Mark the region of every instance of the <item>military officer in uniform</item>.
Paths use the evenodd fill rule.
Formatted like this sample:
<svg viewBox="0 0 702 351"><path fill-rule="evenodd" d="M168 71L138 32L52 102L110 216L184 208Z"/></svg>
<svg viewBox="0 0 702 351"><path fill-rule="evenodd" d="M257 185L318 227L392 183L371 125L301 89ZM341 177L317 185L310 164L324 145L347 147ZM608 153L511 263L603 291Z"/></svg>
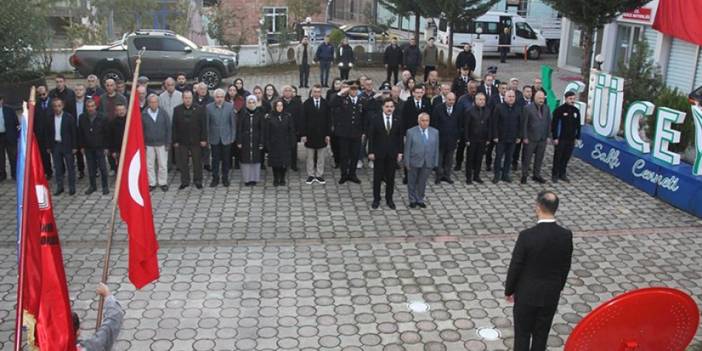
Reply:
<svg viewBox="0 0 702 351"><path fill-rule="evenodd" d="M361 100L358 94L358 84L354 81L352 82L347 82L347 86L343 87L336 95L332 95L329 104L329 108L337 110L333 115L334 134L339 144L341 177L338 184L344 184L347 180L357 184L362 183L356 175L356 166L361 145L361 141L364 136L364 128L366 124L364 120L364 108Z"/></svg>

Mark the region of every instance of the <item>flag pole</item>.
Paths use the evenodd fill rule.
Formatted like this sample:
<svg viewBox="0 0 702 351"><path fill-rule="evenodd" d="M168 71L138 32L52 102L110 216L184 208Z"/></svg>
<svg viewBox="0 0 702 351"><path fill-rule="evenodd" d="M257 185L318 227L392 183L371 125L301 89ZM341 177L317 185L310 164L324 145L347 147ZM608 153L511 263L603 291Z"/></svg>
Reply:
<svg viewBox="0 0 702 351"><path fill-rule="evenodd" d="M131 90L130 98L123 137L120 152L114 192L110 224L108 234L106 251L104 257L103 268L101 281L104 285L107 281L109 273L109 265L111 253L112 241L115 229L116 215L118 204L118 199L120 191L124 163L125 151L129 129L132 121L133 102L137 95L136 91L141 61L145 48L142 48L137 55ZM105 298L100 296L96 325L96 331L100 327L102 320Z"/></svg>
<svg viewBox="0 0 702 351"><path fill-rule="evenodd" d="M29 201L27 181L30 174L31 162L26 161L30 159L34 140L34 134L33 130L35 101L35 97L36 91L34 85L30 91L29 104L24 104L27 108L26 141L25 153L24 174L20 181L23 181L22 216L22 220L20 224L20 236L19 240L20 252L18 272L18 280L17 303L16 314L15 337L15 344L14 351L21 351L23 315L24 288L24 278L26 258L26 244L25 235L26 229L29 223L29 216L24 213L28 206ZM17 177L19 183L21 178Z"/></svg>

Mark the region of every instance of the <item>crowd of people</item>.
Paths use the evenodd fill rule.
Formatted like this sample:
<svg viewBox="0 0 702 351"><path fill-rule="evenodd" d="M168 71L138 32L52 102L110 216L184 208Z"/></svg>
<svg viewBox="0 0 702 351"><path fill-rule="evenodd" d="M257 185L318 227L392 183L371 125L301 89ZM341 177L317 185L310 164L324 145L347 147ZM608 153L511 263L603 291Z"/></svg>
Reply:
<svg viewBox="0 0 702 351"><path fill-rule="evenodd" d="M454 183L455 173L462 170L467 184L482 183L481 171L493 171L492 183L512 182L511 172L520 170L520 182L546 182L541 172L546 147L551 143L555 146L551 182L568 181L567 164L580 133L580 117L573 94L566 94L565 104L550 112L540 78L522 86L517 78L499 82L492 72L477 79L473 72L475 60L467 43L457 58L457 77L450 83L441 83L438 76L432 38L421 53L413 40L402 50L393 38L384 55L388 80L378 84L364 75L355 80L333 79L329 88L323 91L329 73L326 65L320 67L320 84L313 85L303 99L295 86L285 85L279 90L272 84L246 91L243 79L236 79L227 88L210 91L204 83L188 84L185 74L163 80L160 91L150 89L148 77L138 77L135 97L141 110L150 190L168 191L168 172L176 168L180 174L180 190L189 186L204 187L203 169L211 172L209 187L230 186L231 169L240 169L244 186L255 186L263 180L261 170L271 166L274 186L285 186L288 169L298 172L298 143L303 143L308 184L325 184L325 161L330 148L334 167L340 169L339 183L361 183L356 170L365 166L373 169L373 208L379 207L381 182L386 184L385 200L390 208L395 208L392 196L396 169L404 168L403 183L408 184L410 207L425 207L424 190L430 174L435 173L434 183ZM76 179L88 175L89 185L86 195L97 191L97 177L103 194L109 194L108 174L117 170L129 99L124 82L107 79L101 88L96 76L90 75L85 83L68 88L65 77L58 75L53 90L41 85L37 90L35 133L41 150L46 176L55 178L55 195L64 193L64 174L68 175L68 194L76 194ZM344 62L339 64L340 73L347 78L352 68L353 51L333 47L327 37L312 56L305 38L296 51L302 87L308 86L309 65L338 53ZM2 107L0 117L1 156L9 155L13 177L16 150L10 147L17 138L17 117L11 109ZM415 78L424 61L424 82ZM389 80L399 72L399 80L394 84ZM7 177L3 166L0 178ZM324 48L331 45L330 54Z"/></svg>

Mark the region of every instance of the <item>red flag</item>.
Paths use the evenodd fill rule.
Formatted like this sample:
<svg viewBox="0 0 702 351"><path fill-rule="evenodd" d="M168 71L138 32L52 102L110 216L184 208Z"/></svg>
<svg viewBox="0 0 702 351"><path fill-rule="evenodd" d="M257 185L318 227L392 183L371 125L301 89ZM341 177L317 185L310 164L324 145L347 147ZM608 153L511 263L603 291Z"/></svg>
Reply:
<svg viewBox="0 0 702 351"><path fill-rule="evenodd" d="M141 115L138 99L132 99L132 111L124 139L126 144L123 149L123 164L120 164L121 182L118 197L118 203L121 217L127 224L129 243L129 279L138 290L159 277L158 259L157 254L158 248L153 221L153 216L146 170L146 158Z"/></svg>
<svg viewBox="0 0 702 351"><path fill-rule="evenodd" d="M653 28L663 33L698 45L702 45L702 10L700 7L700 2L696 0L662 0L659 1L655 19L653 24Z"/></svg>
<svg viewBox="0 0 702 351"><path fill-rule="evenodd" d="M25 157L22 155L21 168L28 167L22 187L26 188L25 197L20 198L23 204L21 217L26 219L21 227L21 245L24 245L24 273L23 288L22 309L24 314L23 323L27 328L27 342L31 350L39 349L43 351L59 351L76 350L75 332L73 326L67 286L60 243L53 213L49 187L44 175L43 165L36 140L32 137ZM22 142L26 141L26 132L23 131ZM28 125L23 122L23 128Z"/></svg>

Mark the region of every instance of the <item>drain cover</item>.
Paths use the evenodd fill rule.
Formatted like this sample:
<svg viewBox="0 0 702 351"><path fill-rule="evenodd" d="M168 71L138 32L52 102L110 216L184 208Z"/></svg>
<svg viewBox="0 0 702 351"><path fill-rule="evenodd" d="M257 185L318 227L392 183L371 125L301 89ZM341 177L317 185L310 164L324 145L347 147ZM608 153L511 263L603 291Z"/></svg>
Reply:
<svg viewBox="0 0 702 351"><path fill-rule="evenodd" d="M486 340L491 341L499 340L500 336L500 334L499 330L492 328L482 328L477 330L477 334L481 337Z"/></svg>
<svg viewBox="0 0 702 351"><path fill-rule="evenodd" d="M410 311L418 313L423 313L428 311L430 306L426 303L422 301L416 301L414 302L410 302L408 305Z"/></svg>

